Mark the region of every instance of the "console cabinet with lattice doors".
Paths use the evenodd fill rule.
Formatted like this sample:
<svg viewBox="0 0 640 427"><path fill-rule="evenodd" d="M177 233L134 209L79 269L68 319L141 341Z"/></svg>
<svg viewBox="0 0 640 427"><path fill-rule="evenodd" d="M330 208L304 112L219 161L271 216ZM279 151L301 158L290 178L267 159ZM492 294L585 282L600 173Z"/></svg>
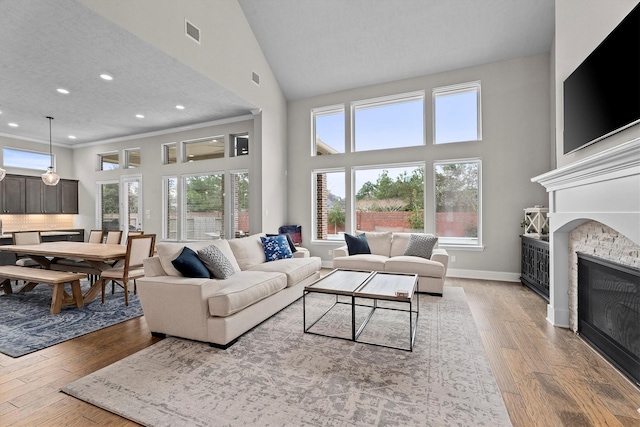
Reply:
<svg viewBox="0 0 640 427"><path fill-rule="evenodd" d="M525 236L521 236L522 243L521 248L521 275L520 279L522 284L527 286L544 298L545 300L549 301L549 242L543 239Z"/></svg>

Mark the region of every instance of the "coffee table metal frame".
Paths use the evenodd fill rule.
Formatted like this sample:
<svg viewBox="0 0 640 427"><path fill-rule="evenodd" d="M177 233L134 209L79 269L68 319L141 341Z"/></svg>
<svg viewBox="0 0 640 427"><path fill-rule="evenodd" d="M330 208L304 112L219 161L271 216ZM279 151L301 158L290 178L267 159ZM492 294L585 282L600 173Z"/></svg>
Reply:
<svg viewBox="0 0 640 427"><path fill-rule="evenodd" d="M306 286L303 292L303 328L305 333L369 344L384 347L408 351L413 351L419 315L419 300L417 292L417 275L413 274L368 271L341 269L335 269L327 275ZM405 312L409 313L409 348L357 340L377 309L390 310ZM342 337L315 332L310 330L313 326L323 318L338 304L351 305L351 338ZM308 326L306 320L306 296L310 293L321 293L335 295L335 301L327 310ZM407 278L400 288L408 292L408 296L399 296L395 294L396 286L392 283L384 284L384 292L374 287L376 280L385 276L402 276ZM353 272L358 278L354 279L354 283L342 283L337 286L322 286L331 276L341 274L338 272ZM355 311L357 306L372 308L356 331L356 316ZM409 304L409 310L378 306L378 300L384 300ZM373 305L361 304L356 303L356 298L373 299ZM339 301L340 296L350 297L350 302ZM415 323L412 317L415 313Z"/></svg>

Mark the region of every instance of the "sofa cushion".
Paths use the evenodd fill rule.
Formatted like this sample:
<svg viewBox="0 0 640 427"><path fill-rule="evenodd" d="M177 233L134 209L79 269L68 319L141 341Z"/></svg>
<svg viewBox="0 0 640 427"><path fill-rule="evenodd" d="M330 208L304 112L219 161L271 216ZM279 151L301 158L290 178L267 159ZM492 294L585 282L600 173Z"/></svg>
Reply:
<svg viewBox="0 0 640 427"><path fill-rule="evenodd" d="M412 233L394 232L392 237L391 250L389 256L392 257L399 256L403 255L408 245L409 240Z"/></svg>
<svg viewBox="0 0 640 427"><path fill-rule="evenodd" d="M371 252L367 240L365 232L357 236L353 236L349 234L345 233L345 240L348 249L349 255L366 254L370 254Z"/></svg>
<svg viewBox="0 0 640 427"><path fill-rule="evenodd" d="M278 236L264 237L260 237L265 254L266 260L268 262L284 259L292 258L293 255L290 249L288 241L284 235L276 235Z"/></svg>
<svg viewBox="0 0 640 427"><path fill-rule="evenodd" d="M289 244L291 252L293 253L297 252L297 248L290 234L289 233L279 234L268 234L267 232L266 237L272 237L276 236L281 235L285 236Z"/></svg>
<svg viewBox="0 0 640 427"><path fill-rule="evenodd" d="M264 234L257 234L255 235L251 235L247 237L229 240L229 245L241 270L246 270L258 264L264 263L267 261L260 237L264 237Z"/></svg>
<svg viewBox="0 0 640 427"><path fill-rule="evenodd" d="M414 256L397 256L388 259L384 266L384 271L389 272L416 274L423 277L428 277L443 278L445 275L445 268L443 264L438 262Z"/></svg>
<svg viewBox="0 0 640 427"><path fill-rule="evenodd" d="M410 256L416 256L421 257L426 259L430 259L432 253L434 248L438 241L437 237L431 235L421 234L412 234L409 240L408 246L403 255Z"/></svg>
<svg viewBox="0 0 640 427"><path fill-rule="evenodd" d="M170 276L181 276L180 272L172 265L171 261L178 257L184 247L187 247L196 252L212 244L219 248L231 264L236 272L240 272L240 268L236 260L227 240L216 240L214 241L199 241L183 243L167 242L159 242L156 246L161 265L166 274Z"/></svg>
<svg viewBox="0 0 640 427"><path fill-rule="evenodd" d="M234 274L235 270L229 261L218 247L214 245L210 245L205 248L198 250L197 254L205 266L210 272L212 277L219 279L226 279Z"/></svg>
<svg viewBox="0 0 640 427"><path fill-rule="evenodd" d="M337 257L333 259L333 268L340 268L357 270L376 271L384 271L384 264L389 258L383 255L367 254L361 254L357 255L353 255L345 257Z"/></svg>
<svg viewBox="0 0 640 427"><path fill-rule="evenodd" d="M210 316L225 317L237 312L285 288L287 283L286 275L279 273L270 273L262 271L242 271L225 280L218 280L220 290L208 298L208 304Z"/></svg>
<svg viewBox="0 0 640 427"><path fill-rule="evenodd" d="M188 247L184 247L178 257L171 261L173 265L182 276L196 278L210 278L211 276L209 271L194 251Z"/></svg>
<svg viewBox="0 0 640 427"><path fill-rule="evenodd" d="M321 259L318 257L308 257L304 258L295 258L275 261L257 265L251 268L250 271L278 272L286 274L287 279L287 287L292 286L304 279L310 276L321 269Z"/></svg>
<svg viewBox="0 0 640 427"><path fill-rule="evenodd" d="M387 258L390 254L390 248L392 241L392 232L368 232L367 230L366 235L367 240L370 250L371 254L387 256Z"/></svg>

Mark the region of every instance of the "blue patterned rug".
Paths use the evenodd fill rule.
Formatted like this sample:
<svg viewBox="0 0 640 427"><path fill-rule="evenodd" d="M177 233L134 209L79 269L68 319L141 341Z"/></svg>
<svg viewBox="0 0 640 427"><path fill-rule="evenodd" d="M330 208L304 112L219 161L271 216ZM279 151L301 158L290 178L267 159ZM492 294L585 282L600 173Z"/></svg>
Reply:
<svg viewBox="0 0 640 427"><path fill-rule="evenodd" d="M115 294L111 294L109 286L104 306L99 296L93 301L80 308L69 306L63 307L61 313L52 315L50 311L52 288L47 285L41 284L26 293L0 294L0 352L13 357L19 357L133 318L144 315L137 296L130 293L128 308L124 303L123 289L117 286ZM83 294L89 287L88 281L82 281ZM14 286L14 293L18 289Z"/></svg>

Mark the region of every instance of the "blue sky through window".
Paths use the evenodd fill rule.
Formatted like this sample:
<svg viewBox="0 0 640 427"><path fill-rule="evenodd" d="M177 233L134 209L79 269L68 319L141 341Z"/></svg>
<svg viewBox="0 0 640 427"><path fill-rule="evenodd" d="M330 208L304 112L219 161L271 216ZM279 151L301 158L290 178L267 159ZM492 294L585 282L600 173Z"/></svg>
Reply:
<svg viewBox="0 0 640 427"><path fill-rule="evenodd" d="M12 167L45 171L51 164L51 158L49 154L44 153L20 150L8 148L3 148L3 167Z"/></svg>
<svg viewBox="0 0 640 427"><path fill-rule="evenodd" d="M479 139L478 128L477 91L472 91L435 96L435 144L444 143L466 141L471 141Z"/></svg>
<svg viewBox="0 0 640 427"><path fill-rule="evenodd" d="M355 108L354 129L355 151L363 151L424 145L424 102L422 98L406 101Z"/></svg>

